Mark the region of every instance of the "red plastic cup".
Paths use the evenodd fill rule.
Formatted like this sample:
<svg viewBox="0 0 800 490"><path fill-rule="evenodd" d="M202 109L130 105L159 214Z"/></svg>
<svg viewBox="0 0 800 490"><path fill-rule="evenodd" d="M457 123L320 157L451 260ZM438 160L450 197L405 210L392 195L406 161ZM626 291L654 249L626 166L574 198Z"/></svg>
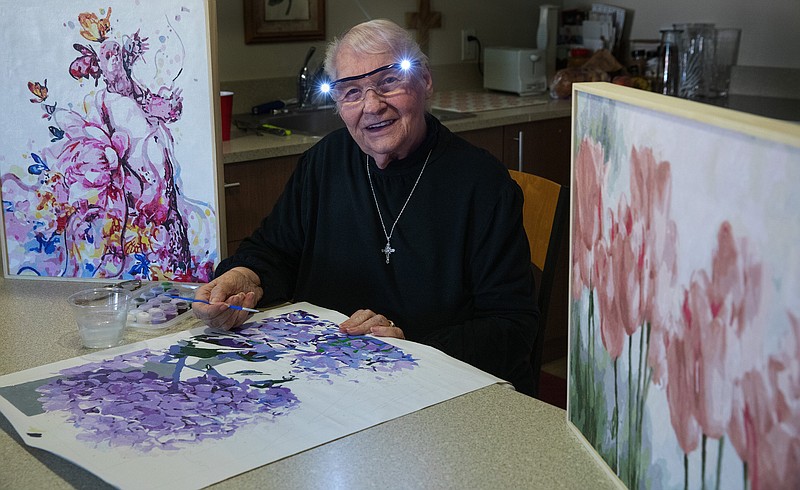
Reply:
<svg viewBox="0 0 800 490"><path fill-rule="evenodd" d="M221 118L222 140L227 142L230 138L232 111L232 106L233 92L227 91L220 91L221 109Z"/></svg>

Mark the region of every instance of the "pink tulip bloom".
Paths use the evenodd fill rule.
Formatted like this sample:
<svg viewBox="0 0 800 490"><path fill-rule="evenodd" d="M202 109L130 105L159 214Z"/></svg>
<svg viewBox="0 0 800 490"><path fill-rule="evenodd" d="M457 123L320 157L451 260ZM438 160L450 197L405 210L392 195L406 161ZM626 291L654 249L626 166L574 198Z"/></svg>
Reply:
<svg viewBox="0 0 800 490"><path fill-rule="evenodd" d="M694 415L694 401L695 383L693 366L695 357L690 341L673 334L666 339L666 365L669 381L666 387L666 391L671 423L679 445L685 454L689 454L697 448L700 440L700 427Z"/></svg>
<svg viewBox="0 0 800 490"><path fill-rule="evenodd" d="M730 440L742 460L748 463L748 471L752 489L800 488L800 400L800 320L789 312L789 317L793 338L782 343L782 350L770 358L766 367L755 368L745 373L738 384L742 395L737 398L734 412L729 429Z"/></svg>
<svg viewBox="0 0 800 490"><path fill-rule="evenodd" d="M788 366L781 362L771 361L767 380L761 373L751 372L743 378L743 391L754 398L747 403L745 412L748 423L748 466L751 488L755 490L766 489L800 488L800 474L797 469L800 464L800 439L797 434L798 425L797 414L793 417L786 417L784 412L791 408L784 404L783 393L776 391L775 383L787 376ZM797 412L797 399L793 399L793 409ZM798 388L795 381L794 389Z"/></svg>
<svg viewBox="0 0 800 490"><path fill-rule="evenodd" d="M605 158L602 146L586 139L580 143L575 164L575 172L573 222L575 236L572 241L573 272L572 293L575 299L580 297L582 288L590 286L591 274L592 252L596 243L601 238L603 233L601 212L603 212L602 197L602 187L605 176Z"/></svg>
<svg viewBox="0 0 800 490"><path fill-rule="evenodd" d="M685 337L692 345L693 362L685 368L694 371L695 387L695 416L702 427L703 433L715 439L724 436L731 420L734 403L735 381L740 378L747 363L747 352L754 347L749 339L758 337L761 322L752 321L759 306L762 265L749 256L741 254L747 247L747 240L741 239L738 243L734 238L730 223L725 222L719 227L717 248L713 251L711 275L703 270L693 272L689 288L685 291L684 312ZM751 300L745 300L745 295L750 296Z"/></svg>
<svg viewBox="0 0 800 490"><path fill-rule="evenodd" d="M617 220L612 219L612 224L610 228L610 240L609 251L611 267L611 276L606 278L615 284L616 296L611 299L618 312L618 317L625 332L629 336L633 335L639 328L643 322L643 317L641 308L642 272L642 255L644 246L643 241L641 222L635 218L634 210L629 207L623 194L618 204Z"/></svg>
<svg viewBox="0 0 800 490"><path fill-rule="evenodd" d="M623 322L619 317L619 310L615 308L614 301L616 293L616 287L613 280L598 280L594 282L596 287L601 339L604 347L612 359L617 359L622 353L624 347L625 331L622 326ZM610 278L611 274L613 257L608 253L606 243L601 240L596 244L594 253L595 259L595 269L597 277Z"/></svg>
<svg viewBox="0 0 800 490"><path fill-rule="evenodd" d="M631 153L631 207L641 229L640 298L640 306L642 318L650 323L651 327L648 364L653 368L654 382L659 383L663 381L665 358L664 337L675 321L671 312L679 305L676 296L677 264L677 225L670 217L671 195L671 164L665 161L657 162L651 148L638 149L634 147Z"/></svg>

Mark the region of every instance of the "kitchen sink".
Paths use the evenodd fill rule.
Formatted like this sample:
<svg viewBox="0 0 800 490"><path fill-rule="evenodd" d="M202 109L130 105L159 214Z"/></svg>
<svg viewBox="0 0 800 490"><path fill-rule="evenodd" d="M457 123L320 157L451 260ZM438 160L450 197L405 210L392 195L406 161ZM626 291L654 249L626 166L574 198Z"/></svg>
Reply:
<svg viewBox="0 0 800 490"><path fill-rule="evenodd" d="M299 110L262 117L260 119L261 123L291 130L298 133L316 136L323 136L335 130L345 126L339 115L334 112L330 107L326 109L308 110Z"/></svg>
<svg viewBox="0 0 800 490"><path fill-rule="evenodd" d="M331 107L322 109L296 109L288 112L271 115L244 115L236 117L237 127L243 125L248 129L258 129L260 125L265 124L290 130L294 133L316 136L323 136L335 130L345 126L339 115ZM431 113L443 122L476 116L475 114L433 109Z"/></svg>
<svg viewBox="0 0 800 490"><path fill-rule="evenodd" d="M432 115L433 115L442 122L444 122L468 118L477 116L473 113L459 112L433 108L430 111Z"/></svg>

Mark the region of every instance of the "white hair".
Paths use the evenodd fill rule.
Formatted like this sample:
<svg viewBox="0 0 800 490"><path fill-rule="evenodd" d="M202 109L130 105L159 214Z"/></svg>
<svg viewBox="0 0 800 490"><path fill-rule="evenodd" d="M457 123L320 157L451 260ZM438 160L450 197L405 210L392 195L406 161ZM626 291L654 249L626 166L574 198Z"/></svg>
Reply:
<svg viewBox="0 0 800 490"><path fill-rule="evenodd" d="M425 71L429 71L429 59L422 51L417 43L406 30L389 20L383 19L375 19L356 25L349 30L340 38L334 39L328 46L325 59L325 71L330 80L338 80L336 61L338 54L343 47L351 49L358 55L374 55L390 53L399 61L403 59L416 60Z"/></svg>

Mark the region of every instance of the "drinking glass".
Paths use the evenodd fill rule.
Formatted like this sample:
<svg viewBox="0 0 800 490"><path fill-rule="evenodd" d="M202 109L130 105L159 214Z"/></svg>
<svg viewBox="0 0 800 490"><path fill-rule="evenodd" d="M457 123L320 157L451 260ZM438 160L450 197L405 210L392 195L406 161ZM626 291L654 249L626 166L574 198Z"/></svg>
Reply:
<svg viewBox="0 0 800 490"><path fill-rule="evenodd" d="M715 32L716 46L715 44L714 66L712 76L712 90L714 96L721 97L727 97L729 89L732 69L737 63L741 34L741 28L717 28Z"/></svg>
<svg viewBox="0 0 800 490"><path fill-rule="evenodd" d="M715 35L715 29L714 24L706 23L694 23L690 24L676 24L672 26L682 31L681 54L679 92L680 97L693 99L713 96L712 89L712 75L714 63Z"/></svg>

